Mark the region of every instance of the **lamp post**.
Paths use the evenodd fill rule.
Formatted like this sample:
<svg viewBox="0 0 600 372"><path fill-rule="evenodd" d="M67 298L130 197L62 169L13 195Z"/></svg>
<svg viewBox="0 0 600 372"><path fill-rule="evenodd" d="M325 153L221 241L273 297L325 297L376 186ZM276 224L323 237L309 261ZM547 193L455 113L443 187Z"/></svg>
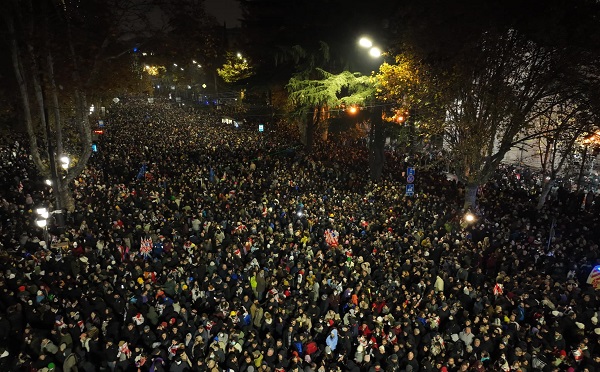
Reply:
<svg viewBox="0 0 600 372"><path fill-rule="evenodd" d="M46 207L41 207L36 209L36 213L38 214L39 218L35 221L37 226L43 229L44 237L44 241L46 245L46 249L49 249L49 242L48 229L47 225L48 225L49 212Z"/></svg>
<svg viewBox="0 0 600 372"><path fill-rule="evenodd" d="M376 181L380 179L382 175L385 158L384 150L385 138L383 127L383 108L379 105L374 105L371 110L371 125L369 133L369 152L370 176L372 181ZM373 43L368 37L361 37L358 41L359 46L364 49L368 49L368 53L372 58L377 59L381 57L382 55L381 49L373 45Z"/></svg>

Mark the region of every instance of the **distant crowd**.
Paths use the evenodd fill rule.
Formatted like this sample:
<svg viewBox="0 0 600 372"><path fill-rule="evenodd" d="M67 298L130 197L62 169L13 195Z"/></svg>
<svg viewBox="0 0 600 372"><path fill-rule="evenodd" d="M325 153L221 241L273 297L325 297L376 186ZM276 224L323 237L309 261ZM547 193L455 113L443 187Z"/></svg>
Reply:
<svg viewBox="0 0 600 372"><path fill-rule="evenodd" d="M105 129L85 170L72 185L73 210L65 214L65 228L50 224L46 235L35 223L37 206L53 207L53 193L32 165L26 138L17 134L0 145L0 371L217 372L310 371L600 371L600 293L587 279L599 263L599 205L561 188L552 192L545 208L536 211L535 186L505 167L479 191L475 221L465 221L462 206L465 187L434 169L416 168L415 196L404 196L405 172L412 161L399 151L389 152L383 179L375 184L368 180L368 151L360 142L332 140L318 144L310 154L297 147L282 123L266 123L265 132L223 124L215 113L191 113L157 100L153 105L134 100L109 107Z"/></svg>

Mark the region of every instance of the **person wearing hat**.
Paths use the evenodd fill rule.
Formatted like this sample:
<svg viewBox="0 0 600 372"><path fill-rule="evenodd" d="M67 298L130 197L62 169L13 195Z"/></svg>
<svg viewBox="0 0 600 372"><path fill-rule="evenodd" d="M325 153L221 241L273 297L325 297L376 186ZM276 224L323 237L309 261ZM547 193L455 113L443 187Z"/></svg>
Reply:
<svg viewBox="0 0 600 372"><path fill-rule="evenodd" d="M152 350L152 345L156 342L157 338L156 334L152 331L150 326L149 325L145 325L141 334L140 339L143 346L146 351L149 352Z"/></svg>

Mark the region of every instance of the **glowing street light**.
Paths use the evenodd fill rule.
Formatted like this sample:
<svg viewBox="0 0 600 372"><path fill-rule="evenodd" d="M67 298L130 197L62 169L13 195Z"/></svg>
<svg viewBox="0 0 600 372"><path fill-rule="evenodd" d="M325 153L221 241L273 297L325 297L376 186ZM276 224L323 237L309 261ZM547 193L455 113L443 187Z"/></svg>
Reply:
<svg viewBox="0 0 600 372"><path fill-rule="evenodd" d="M40 219L36 220L36 222L37 226L41 228L45 228L47 226L47 222L46 219Z"/></svg>
<svg viewBox="0 0 600 372"><path fill-rule="evenodd" d="M48 216L48 212L47 208L43 207L40 207L36 209L36 213L44 218L47 218Z"/></svg>
<svg viewBox="0 0 600 372"><path fill-rule="evenodd" d="M469 212L465 214L465 220L470 223L475 221L475 215L473 213Z"/></svg>
<svg viewBox="0 0 600 372"><path fill-rule="evenodd" d="M382 55L382 51L379 47L373 46L373 41L366 37L361 37L358 42L358 44L362 47L366 49L369 49L369 55L374 58L378 58Z"/></svg>
<svg viewBox="0 0 600 372"><path fill-rule="evenodd" d="M379 58L382 54L382 50L376 47L372 47L369 51L369 55L370 55L374 58Z"/></svg>
<svg viewBox="0 0 600 372"><path fill-rule="evenodd" d="M358 108L356 106L353 106L349 107L348 111L350 114L354 114L358 112Z"/></svg>
<svg viewBox="0 0 600 372"><path fill-rule="evenodd" d="M359 40L359 45L364 48L371 48L373 44L371 40L366 37L361 37Z"/></svg>
<svg viewBox="0 0 600 372"><path fill-rule="evenodd" d="M69 157L65 155L64 155L60 157L61 167L66 170L69 167L70 161Z"/></svg>

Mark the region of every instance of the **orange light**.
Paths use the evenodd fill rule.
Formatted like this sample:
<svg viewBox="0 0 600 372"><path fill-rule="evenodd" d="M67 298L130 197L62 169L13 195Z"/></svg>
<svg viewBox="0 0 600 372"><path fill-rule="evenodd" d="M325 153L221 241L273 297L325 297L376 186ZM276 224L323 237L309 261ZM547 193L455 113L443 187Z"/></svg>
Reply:
<svg viewBox="0 0 600 372"><path fill-rule="evenodd" d="M101 135L105 133L104 132L103 130L94 130L93 133Z"/></svg>
<svg viewBox="0 0 600 372"><path fill-rule="evenodd" d="M350 108L349 106L348 112L351 114L355 114L358 110L359 109L355 106L351 106Z"/></svg>
<svg viewBox="0 0 600 372"><path fill-rule="evenodd" d="M398 116L397 119L398 122L400 123L404 122L405 119L404 116Z"/></svg>

